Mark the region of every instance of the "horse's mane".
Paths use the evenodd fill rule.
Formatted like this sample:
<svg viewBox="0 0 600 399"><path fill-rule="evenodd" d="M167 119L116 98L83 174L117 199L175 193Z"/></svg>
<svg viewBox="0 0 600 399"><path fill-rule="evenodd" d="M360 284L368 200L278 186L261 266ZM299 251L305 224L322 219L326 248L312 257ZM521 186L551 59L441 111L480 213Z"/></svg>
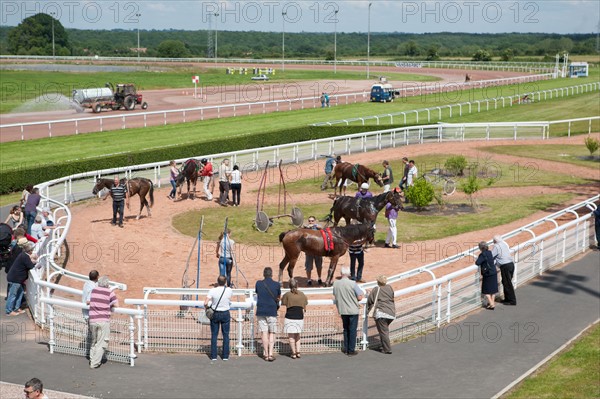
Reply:
<svg viewBox="0 0 600 399"><path fill-rule="evenodd" d="M366 224L352 224L344 226L340 226L333 228L342 235L344 231L345 232L348 232L350 236L351 235L355 235L362 234L369 230L372 227L365 223Z"/></svg>

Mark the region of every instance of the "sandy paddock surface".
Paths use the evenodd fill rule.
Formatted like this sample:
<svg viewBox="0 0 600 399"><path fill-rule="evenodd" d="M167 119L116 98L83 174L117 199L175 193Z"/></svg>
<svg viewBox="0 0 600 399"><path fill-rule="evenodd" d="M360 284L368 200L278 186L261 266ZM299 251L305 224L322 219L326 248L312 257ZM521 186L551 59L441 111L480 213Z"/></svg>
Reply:
<svg viewBox="0 0 600 399"><path fill-rule="evenodd" d="M218 207L218 203L201 200L173 202L166 198L169 188L155 190L155 204L151 218L143 217L138 221L128 211L124 229L111 226L112 207L110 199L106 201L95 199L72 205L73 223L68 238L72 250L68 269L84 274L95 268L103 275L109 275L112 280L128 283L128 291L119 293L120 298L141 298L143 287L180 287L186 260L194 238L180 234L170 224L174 215L192 209L208 209ZM514 141L504 141L428 144L349 155L345 161L370 163L377 159L397 160L404 156L414 156L439 153L463 154L474 157L478 156L503 163L536 162L540 172L561 170L565 174L596 180L594 184L554 187L491 188L480 191L479 198L505 198L509 207L511 197L517 195L533 195L570 192L576 195L569 203L576 203L600 192L600 171L568 164L539 160L527 160L512 156L484 154L478 149L493 145L515 145ZM557 210L539 211L525 219L505 225L473 232L431 241L404 243L396 250L372 246L365 255L365 267L362 277L372 282L378 274L397 274L471 248L479 241L491 239L494 234L507 232ZM238 245L238 264L252 285L262 277L262 267L271 266L276 271L284 253L280 245L263 246L256 244ZM216 237L204 237L202 242L200 287L207 287L214 282L218 274L217 259L215 255ZM305 203L331 203L327 193L294 195L294 201L300 207ZM242 184L242 206L254 208L256 183L247 181ZM536 140L519 141L518 144L581 144L581 136L548 141ZM304 258L300 257L295 272L301 285L305 285ZM398 287L410 285L432 278L424 274L404 281ZM436 270L438 276L469 264L466 259L464 263ZM195 250L191 260L190 281L195 279L197 258ZM311 161L299 165L304 173L311 174L315 166ZM508 243L522 242L531 237L524 233ZM378 221L378 229L387 229L385 218L381 215ZM553 226L549 223L534 230L537 235ZM338 265L349 265L349 257L346 253ZM398 221L398 229L411 228L402 224L402 213ZM132 201L132 210L137 210L137 196ZM230 215L234 218L237 208L230 207ZM324 275L329 262L324 258ZM64 284L74 284L65 279Z"/></svg>
<svg viewBox="0 0 600 399"><path fill-rule="evenodd" d="M475 71L444 69L373 67L370 73L373 79L365 80L330 80L283 82L252 82L248 76L248 84L227 85L225 76L223 85L207 87L197 92L199 98L195 98L193 85L186 89L150 90L140 90L150 107L146 110L141 110L138 105L134 111L117 111L103 110L101 114L94 114L88 109L83 113L78 113L73 109L38 112L11 113L2 115L2 124L28 123L46 121L81 119L75 128L74 122L54 124L51 131L52 136L70 135L75 133L75 129L81 134L100 130L100 123L96 118L100 116L112 116L127 115L127 127L131 128L163 124L166 118L169 124L195 120L234 116L234 110L230 108L219 111L211 109L200 112L188 112L185 116L179 113L166 116L162 113L145 118L134 115L150 111L162 111L230 104L253 103L278 100L295 100L301 98L318 97L323 90L332 95L364 92L369 90L377 76L392 72L397 73L409 73L434 76L442 80L435 82L390 81L400 88L413 88L425 86L432 86L439 90L455 89L456 84L465 82L465 74L469 73L473 81L523 76L524 72L488 71ZM319 107L318 101L306 101L302 103L295 101L288 106L267 105L263 108L255 105L250 111L247 106L236 107L235 115L242 115L275 112L281 110ZM47 137L50 131L47 124L25 127L23 135L26 140ZM0 137L0 142L20 140L22 134L20 127L4 128ZM101 127L105 130L121 129L123 124L122 118L104 119ZM312 65L287 67L296 69L323 69L323 66ZM361 70L365 68L354 66L338 66L338 70ZM364 98L350 98L347 102L362 102L368 99ZM240 68L239 64L232 65L220 64L219 68L233 67ZM55 96L47 94L41 98L56 101ZM340 97L340 105L346 103L346 97ZM338 105L334 96L331 106ZM281 65L271 65L277 69Z"/></svg>

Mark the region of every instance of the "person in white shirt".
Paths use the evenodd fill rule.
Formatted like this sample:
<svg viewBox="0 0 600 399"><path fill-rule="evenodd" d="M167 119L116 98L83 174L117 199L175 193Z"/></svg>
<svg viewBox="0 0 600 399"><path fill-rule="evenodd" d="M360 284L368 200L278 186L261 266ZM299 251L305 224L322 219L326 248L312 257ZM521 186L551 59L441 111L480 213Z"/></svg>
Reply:
<svg viewBox="0 0 600 399"><path fill-rule="evenodd" d="M32 236L38 240L39 240L47 236L47 234L44 230L42 224L42 216L38 215L35 217L35 221L34 223L31 227L31 236Z"/></svg>
<svg viewBox="0 0 600 399"><path fill-rule="evenodd" d="M409 163L409 170L407 176L407 185L409 186L413 186L418 174L418 171L414 160L410 160Z"/></svg>
<svg viewBox="0 0 600 399"><path fill-rule="evenodd" d="M210 289L204 302L205 309L210 306L214 311L213 317L210 321L211 337L211 350L210 357L211 361L217 361L217 342L219 329L221 329L223 340L223 347L222 358L225 362L229 359L230 351L229 337L231 316L230 315L231 298L233 293L231 288L225 286L227 279L224 275L220 275L217 280L217 287Z"/></svg>
<svg viewBox="0 0 600 399"><path fill-rule="evenodd" d="M231 179L230 186L232 194L232 198L233 206L235 207L239 206L240 202L241 192L241 184L242 174L240 170L238 165L234 165L231 174Z"/></svg>
<svg viewBox="0 0 600 399"><path fill-rule="evenodd" d="M234 254L233 252L235 241L231 237L231 230L227 229L226 235L222 231L219 237L219 243L216 250L216 256L219 260L218 267L219 265L219 274L226 276L227 284L228 287L231 287L231 278L233 262L233 258Z"/></svg>
<svg viewBox="0 0 600 399"><path fill-rule="evenodd" d="M228 206L228 200L230 185L230 178L231 170L229 166L229 159L224 159L221 164L219 168L219 192L220 190L219 204L222 206Z"/></svg>

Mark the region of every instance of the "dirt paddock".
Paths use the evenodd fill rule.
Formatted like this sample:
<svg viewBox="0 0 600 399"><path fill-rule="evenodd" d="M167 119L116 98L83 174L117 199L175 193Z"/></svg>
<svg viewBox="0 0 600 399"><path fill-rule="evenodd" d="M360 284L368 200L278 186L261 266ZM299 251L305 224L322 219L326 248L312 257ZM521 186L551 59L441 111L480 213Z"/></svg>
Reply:
<svg viewBox="0 0 600 399"><path fill-rule="evenodd" d="M95 199L72 205L72 225L68 237L71 253L67 268L85 275L93 268L114 280L126 283L129 290L117 294L121 298L142 298L142 287L180 287L188 254L194 242L193 237L183 235L173 228L171 222L175 215L193 209L209 209L218 207L218 203L201 200L173 202L166 198L169 188L164 187L155 191L155 203L151 216L136 220L132 212L126 211L125 227L121 229L110 225L112 206L110 199L106 201ZM372 246L365 255L364 280L373 281L378 274L394 275L436 261L473 247L478 241L491 239L494 234L503 234L557 210L538 211L524 219L493 228L482 227L477 231L430 241L402 243L398 250ZM535 159L539 172L560 170L564 174L595 180L593 184L556 187L489 188L479 192L479 199L506 198L508 206L513 195L525 196L571 192L574 196L569 205L599 193L600 170L573 165ZM427 144L349 155L345 161L367 163L385 159L391 160L427 154L461 154L471 157L484 157L480 149L493 145L515 145L514 141L506 141ZM262 278L262 271L265 266L271 266L276 274L284 252L280 245L268 246L255 244L237 244L237 256L239 268L248 279L250 288L254 287L255 281ZM217 237L203 237L200 257L201 269L199 285L205 288L213 284L218 274L218 267L215 252ZM331 203L327 193L294 195L295 202L299 205L311 203ZM248 199L242 207L255 208L255 193L249 193L259 187L257 182L242 181L242 198ZM581 144L581 136L550 140L523 140L519 144ZM300 257L294 273L301 286L305 286L304 258ZM492 155L492 160L505 163L524 162L522 158L503 155ZM466 261L436 270L438 276L468 265ZM190 281L196 280L197 251L194 251L190 263ZM422 275L401 282L405 286L430 280L430 276ZM299 165L302 171L308 173L315 168L310 161ZM538 234L550 229L554 225L547 223L533 230ZM523 242L531 236L524 233L508 243ZM378 229L387 229L385 218L381 215L378 221ZM403 224L401 213L398 220L398 229L411 229ZM349 257L346 253L338 265L349 265ZM324 258L323 279L325 279L329 260ZM131 202L133 211L137 209L137 196ZM230 213L233 217L239 208L230 207ZM246 288L245 282L240 279L237 287ZM75 284L65 279L63 284Z"/></svg>

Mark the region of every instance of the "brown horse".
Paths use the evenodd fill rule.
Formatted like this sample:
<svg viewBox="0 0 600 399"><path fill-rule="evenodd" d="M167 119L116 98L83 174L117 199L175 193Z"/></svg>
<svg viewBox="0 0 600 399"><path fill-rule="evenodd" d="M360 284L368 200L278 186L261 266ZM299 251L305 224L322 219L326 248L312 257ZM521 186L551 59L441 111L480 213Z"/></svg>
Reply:
<svg viewBox="0 0 600 399"><path fill-rule="evenodd" d="M360 164L353 164L346 162L336 164L333 172L336 180L336 185L334 195L337 195L337 189L340 188L340 196L341 194L344 181L347 179L357 183L360 188L362 183L367 183L371 178L382 188L384 184L380 174L365 166ZM345 192L345 186L344 188L344 194Z"/></svg>
<svg viewBox="0 0 600 399"><path fill-rule="evenodd" d="M154 204L153 190L154 190L152 181L146 178L139 177L128 180L124 178L120 180L122 184L125 184L128 189L130 197L134 195L138 194L140 198L140 209L135 220L139 220L142 211L145 205L146 206L148 217L151 217L151 208ZM92 193L96 195L105 188L110 190L114 184L114 179L98 179ZM150 204L146 199L147 194L149 194Z"/></svg>
<svg viewBox="0 0 600 399"><path fill-rule="evenodd" d="M346 220L346 225L350 225L352 219L356 220L360 223L370 223L374 224L380 211L385 207L387 203L391 203L395 207L399 207L403 210L402 199L399 191L393 190L378 195L374 197L364 199L347 196L339 197L335 199L329 215L326 218L327 222L333 221L333 226L337 226L342 217Z"/></svg>
<svg viewBox="0 0 600 399"><path fill-rule="evenodd" d="M301 252L315 256L322 256L331 257L326 283L326 285L331 285L338 259L346 253L350 245L356 243L373 242L375 230L372 224L357 224L342 227L335 227L331 228L332 237L334 246L333 250L326 251L324 241L322 235L321 230L307 229L302 228L286 232L282 232L279 236L279 240L282 244L285 252L285 256L279 265L279 281L281 283L284 269L288 264L288 274L291 279L293 276L293 271L298 258Z"/></svg>
<svg viewBox="0 0 600 399"><path fill-rule="evenodd" d="M181 195L183 183L185 180L187 183L187 198L194 200L196 190L196 186L198 178L198 172L202 166L197 160L193 159L188 159L183 165L182 169L176 179L176 185L179 189L178 195L181 199ZM190 182L192 186L192 192L190 195Z"/></svg>

